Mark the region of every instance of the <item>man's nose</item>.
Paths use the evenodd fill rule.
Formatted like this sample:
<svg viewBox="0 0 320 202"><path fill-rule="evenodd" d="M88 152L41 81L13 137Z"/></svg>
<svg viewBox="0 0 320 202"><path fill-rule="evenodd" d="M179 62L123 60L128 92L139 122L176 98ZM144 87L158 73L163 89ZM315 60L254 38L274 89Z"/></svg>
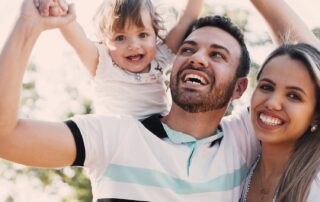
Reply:
<svg viewBox="0 0 320 202"><path fill-rule="evenodd" d="M208 60L206 55L204 51L198 51L195 53L191 56L190 55L189 62L190 64L197 68L206 68L208 65Z"/></svg>

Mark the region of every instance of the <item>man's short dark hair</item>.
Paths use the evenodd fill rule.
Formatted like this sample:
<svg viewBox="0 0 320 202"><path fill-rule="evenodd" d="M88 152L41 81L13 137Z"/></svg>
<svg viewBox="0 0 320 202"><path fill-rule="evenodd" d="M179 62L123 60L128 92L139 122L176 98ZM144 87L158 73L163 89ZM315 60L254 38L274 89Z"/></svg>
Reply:
<svg viewBox="0 0 320 202"><path fill-rule="evenodd" d="M237 69L237 73L236 74L237 78L247 76L249 72L250 66L250 58L247 47L246 46L244 40L244 36L239 27L232 23L230 19L226 17L220 16L207 16L198 19L191 25L185 35L184 39L185 39L194 31L200 28L209 26L218 28L223 30L228 33L236 39L239 44L241 48L240 64L239 65Z"/></svg>

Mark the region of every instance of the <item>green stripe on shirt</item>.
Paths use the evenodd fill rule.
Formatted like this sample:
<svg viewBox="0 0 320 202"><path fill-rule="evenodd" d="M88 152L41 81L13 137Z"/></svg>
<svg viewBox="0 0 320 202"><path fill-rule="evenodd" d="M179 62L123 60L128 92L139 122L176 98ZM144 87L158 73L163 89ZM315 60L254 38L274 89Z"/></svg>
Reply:
<svg viewBox="0 0 320 202"><path fill-rule="evenodd" d="M221 175L213 179L202 182L189 182L189 181L173 177L165 173L149 169L126 166L114 164L110 164L105 173L104 177L106 177L113 181L147 186L151 186L169 189L178 194L184 195L189 194L208 192L218 192L231 190L240 185L246 174L248 169L247 165L243 165L240 169L234 170L234 172Z"/></svg>

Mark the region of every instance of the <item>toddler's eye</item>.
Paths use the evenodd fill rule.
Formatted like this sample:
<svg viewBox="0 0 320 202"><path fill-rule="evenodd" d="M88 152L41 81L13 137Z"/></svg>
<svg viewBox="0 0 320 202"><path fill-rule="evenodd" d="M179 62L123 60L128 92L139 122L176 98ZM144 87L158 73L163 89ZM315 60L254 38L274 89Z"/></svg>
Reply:
<svg viewBox="0 0 320 202"><path fill-rule="evenodd" d="M147 33L143 32L144 33L140 33L139 36L141 38L145 38L149 35Z"/></svg>
<svg viewBox="0 0 320 202"><path fill-rule="evenodd" d="M125 40L125 36L123 35L119 35L115 37L116 42L117 41L121 41Z"/></svg>

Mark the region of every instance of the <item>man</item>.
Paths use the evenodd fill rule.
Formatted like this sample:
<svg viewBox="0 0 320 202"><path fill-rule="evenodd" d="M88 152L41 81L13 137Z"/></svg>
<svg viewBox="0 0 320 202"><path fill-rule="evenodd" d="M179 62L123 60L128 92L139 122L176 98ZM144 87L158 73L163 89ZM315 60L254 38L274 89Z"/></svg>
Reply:
<svg viewBox="0 0 320 202"><path fill-rule="evenodd" d="M187 36L180 48L172 69L171 84L173 104L169 114L165 117L153 116L141 122L128 117L87 115L75 118L64 123L52 123L18 119L19 89L29 54L40 33L44 30L60 26L75 19L72 5L67 16L44 18L40 17L31 0L24 0L20 16L0 56L0 133L0 156L8 160L31 166L51 168L74 165L82 166L88 169L92 185L94 199L100 201L176 201L238 201L242 179L258 151L258 144L253 135L247 110L236 116L221 120L231 99L238 99L247 87L246 75L249 67L249 60L241 33L225 18L217 17L208 17L198 21Z"/></svg>

